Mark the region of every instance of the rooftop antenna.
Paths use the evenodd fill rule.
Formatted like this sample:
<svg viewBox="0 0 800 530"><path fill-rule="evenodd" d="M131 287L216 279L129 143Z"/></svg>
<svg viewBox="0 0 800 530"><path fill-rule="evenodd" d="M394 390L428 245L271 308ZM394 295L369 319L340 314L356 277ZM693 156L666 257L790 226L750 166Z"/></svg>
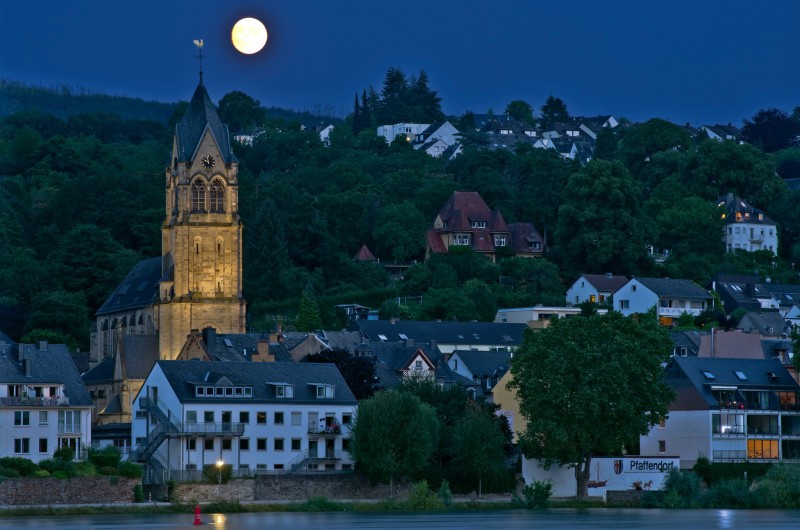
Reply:
<svg viewBox="0 0 800 530"><path fill-rule="evenodd" d="M203 39L195 39L193 42L195 46L196 46L198 50L198 54L196 56L199 61L200 70L199 72L201 83L202 81L203 72L202 67L202 51L204 44Z"/></svg>

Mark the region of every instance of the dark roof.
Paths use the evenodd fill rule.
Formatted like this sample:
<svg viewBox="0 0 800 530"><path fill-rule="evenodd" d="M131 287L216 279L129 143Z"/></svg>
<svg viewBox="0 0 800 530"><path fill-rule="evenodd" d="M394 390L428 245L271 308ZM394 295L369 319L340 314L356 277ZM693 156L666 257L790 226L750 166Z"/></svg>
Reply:
<svg viewBox="0 0 800 530"><path fill-rule="evenodd" d="M216 109L207 92L201 80L197 87L182 119L176 126L175 135L177 143L178 162L187 162L191 161L206 129L210 130L218 146L225 163L237 162L230 145L228 127L222 123Z"/></svg>
<svg viewBox="0 0 800 530"><path fill-rule="evenodd" d="M125 364L124 368L127 379L144 380L152 367L160 357L158 346L158 337L154 335L124 335L122 338L122 347L123 357Z"/></svg>
<svg viewBox="0 0 800 530"><path fill-rule="evenodd" d="M493 234L498 233L509 233L508 227L500 211L492 211L477 192L458 192L453 193L438 214L444 224L444 228L434 228L434 232L441 233L466 232L472 234L470 241L471 248L478 252L494 252L495 248ZM483 228L473 228L472 223L485 223ZM431 242L432 250L435 245ZM429 243L432 236L428 236Z"/></svg>
<svg viewBox="0 0 800 530"><path fill-rule="evenodd" d="M105 358L98 364L87 372L82 375L83 382L87 385L101 384L113 381L115 365L115 358L110 356Z"/></svg>
<svg viewBox="0 0 800 530"><path fill-rule="evenodd" d="M381 388L390 388L399 386L402 382L403 376L403 370L408 369L412 360L420 351L429 359L433 366L435 382L444 385L452 385L457 384L462 386L480 388L479 384L452 371L444 360L438 347L429 343L415 343L411 345L405 342L380 342L364 345L365 352L369 353L375 357L376 374Z"/></svg>
<svg viewBox="0 0 800 530"><path fill-rule="evenodd" d="M2 346L0 354L0 383L23 384L64 384L64 396L69 399L70 406L82 406L91 407L93 404L66 346L62 344L52 344L43 343L39 345L25 344L11 345L7 344ZM26 377L24 367L18 360L18 348L23 348L24 358L30 360L30 375Z"/></svg>
<svg viewBox="0 0 800 530"><path fill-rule="evenodd" d="M764 211L755 207L745 200L731 193L727 193L718 200L718 205L725 210L725 222L728 224L734 224L738 222L744 222L758 224L773 225L777 224L767 216Z"/></svg>
<svg viewBox="0 0 800 530"><path fill-rule="evenodd" d="M614 293L629 281L625 276L615 276L610 273L608 274L583 274L582 277L600 292L605 292Z"/></svg>
<svg viewBox="0 0 800 530"><path fill-rule="evenodd" d="M275 362L292 362L291 357L288 352L287 347L279 343L269 343L269 334L259 333L245 333L243 334L215 334L212 341L210 335L206 334L204 340L208 354L215 360L239 362L248 361L258 350L258 344L264 340L268 343L270 353L275 355Z"/></svg>
<svg viewBox="0 0 800 530"><path fill-rule="evenodd" d="M86 373L89 369L89 362L90 352L86 351L82 352L78 351L76 352L69 352L80 374Z"/></svg>
<svg viewBox="0 0 800 530"><path fill-rule="evenodd" d="M16 343L9 336L2 331L0 331L0 342L3 342L7 344L11 344Z"/></svg>
<svg viewBox="0 0 800 530"><path fill-rule="evenodd" d="M96 313L97 316L146 307L153 305L157 299L158 293L158 283L161 276L161 257L157 257L138 262L127 276L114 291Z"/></svg>
<svg viewBox="0 0 800 530"><path fill-rule="evenodd" d="M736 328L746 332L751 332L755 331L763 335L769 335L778 336L782 334L791 332L791 325L788 325L782 315L777 311L764 311L762 312L750 312L744 315L739 322Z"/></svg>
<svg viewBox="0 0 800 530"><path fill-rule="evenodd" d="M318 336L330 349L341 349L349 351L351 353L358 351L361 344L361 337L359 332L353 331L327 331L323 330Z"/></svg>
<svg viewBox="0 0 800 530"><path fill-rule="evenodd" d="M633 278L659 296L668 296L677 297L685 299L701 299L706 300L714 298L708 292L691 280L679 279L651 278L641 278L637 277Z"/></svg>
<svg viewBox="0 0 800 530"><path fill-rule="evenodd" d="M755 390L800 391L800 387L780 361L773 359L737 359L717 358L673 357L665 372L666 380L676 389L675 382L688 380L709 408L717 408L719 404L712 394L712 386L733 386L741 390ZM747 379L743 380L736 375L737 371L743 373ZM703 372L708 372L713 375L713 379L707 378Z"/></svg>
<svg viewBox="0 0 800 530"><path fill-rule="evenodd" d="M487 351L465 350L455 350L452 354L458 356L473 375L477 377L490 376L495 376L500 377L508 370L510 362L511 356L510 352L504 351Z"/></svg>
<svg viewBox="0 0 800 530"><path fill-rule="evenodd" d="M131 430L132 426L131 423L109 423L105 424L93 426L91 430L92 434L92 440L108 439L125 438L130 440L131 436Z"/></svg>
<svg viewBox="0 0 800 530"><path fill-rule="evenodd" d="M508 228L511 233L511 248L516 253L542 253L545 249L545 244L544 239L532 223L520 222L508 224ZM534 248L534 243L538 243L538 248Z"/></svg>
<svg viewBox="0 0 800 530"><path fill-rule="evenodd" d="M688 356L697 356L699 351L702 340L702 336L708 334L708 332L695 330L670 330L669 333L675 348L686 348Z"/></svg>
<svg viewBox="0 0 800 530"><path fill-rule="evenodd" d="M464 346L477 345L498 345L517 346L521 344L526 324L506 323L431 321L389 320L358 320L353 323L351 329L360 330L364 337L374 342L381 341L380 335L385 336L388 342L396 342L405 340L401 335L421 343L436 341L441 344L455 344Z"/></svg>
<svg viewBox="0 0 800 530"><path fill-rule="evenodd" d="M98 413L102 415L109 414L118 414L122 413L121 397L117 393L106 405L106 406Z"/></svg>
<svg viewBox="0 0 800 530"><path fill-rule="evenodd" d="M181 402L223 402L235 400L240 403L242 398L208 397L195 397L195 384L213 384L223 378L228 380L234 385L253 386L253 398L248 400L249 403L319 403L324 401L316 398L314 384L327 384L335 386L335 398L327 399L323 403L354 406L358 403L334 363L271 363L267 362L251 363L187 361L160 361L156 364L163 372ZM274 386L268 383L286 383L294 386L294 399L275 398Z"/></svg>

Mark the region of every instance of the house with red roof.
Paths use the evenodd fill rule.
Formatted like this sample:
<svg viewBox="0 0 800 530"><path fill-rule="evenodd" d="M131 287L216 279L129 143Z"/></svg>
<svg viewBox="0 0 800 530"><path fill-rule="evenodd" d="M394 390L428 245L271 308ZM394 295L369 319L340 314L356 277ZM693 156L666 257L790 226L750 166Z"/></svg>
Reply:
<svg viewBox="0 0 800 530"><path fill-rule="evenodd" d="M494 260L498 250L509 249L513 255L524 257L541 257L545 249L544 239L531 223L507 223L500 212L491 210L487 204L477 192L454 192L439 212L430 230L426 233L426 260L434 253L448 253L450 247L465 246Z"/></svg>

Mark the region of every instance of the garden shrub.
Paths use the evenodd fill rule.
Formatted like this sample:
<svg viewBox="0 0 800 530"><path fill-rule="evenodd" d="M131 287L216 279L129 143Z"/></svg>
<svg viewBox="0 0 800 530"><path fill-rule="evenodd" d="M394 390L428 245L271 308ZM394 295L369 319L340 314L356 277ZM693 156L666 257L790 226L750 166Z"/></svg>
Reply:
<svg viewBox="0 0 800 530"><path fill-rule="evenodd" d="M96 476L97 472L95 467L91 462L85 461L87 462L79 462L75 463L74 467L75 471L75 476L81 477Z"/></svg>
<svg viewBox="0 0 800 530"><path fill-rule="evenodd" d="M136 484L134 487L134 502L135 502L139 503L144 501L144 495L143 488L141 484Z"/></svg>
<svg viewBox="0 0 800 530"><path fill-rule="evenodd" d="M136 478L140 478L142 475L142 471L141 467L137 464L133 462L127 461L123 461L119 463L117 470L119 475L125 477Z"/></svg>
<svg viewBox="0 0 800 530"><path fill-rule="evenodd" d="M115 466L102 466L97 468L97 471L99 474L108 476L115 475L118 473L117 467Z"/></svg>
<svg viewBox="0 0 800 530"><path fill-rule="evenodd" d="M0 477L11 478L17 478L21 476L18 470L8 467L0 467Z"/></svg>
<svg viewBox="0 0 800 530"><path fill-rule="evenodd" d="M669 508L689 508L698 506L702 492L702 484L698 475L692 471L681 471L676 469L672 469L665 480L664 485L665 492L663 499L664 507Z"/></svg>
<svg viewBox="0 0 800 530"><path fill-rule="evenodd" d="M752 463L748 462L734 463L712 463L705 457L699 457L693 469L700 477L705 484L711 486L722 480L730 480L743 479L746 472L748 483L763 476L768 472L772 465L768 463Z"/></svg>
<svg viewBox="0 0 800 530"><path fill-rule="evenodd" d="M437 496L442 503L445 508L449 508L452 504L452 493L450 489L449 484L447 480L443 480L437 493Z"/></svg>
<svg viewBox="0 0 800 530"><path fill-rule="evenodd" d="M754 492L755 501L759 507L768 508L774 508L793 509L800 508L800 466L788 464L774 465L762 479L757 482Z"/></svg>
<svg viewBox="0 0 800 530"><path fill-rule="evenodd" d="M0 459L0 466L17 470L20 477L32 477L38 469L38 465L29 459L20 457L5 457Z"/></svg>
<svg viewBox="0 0 800 530"><path fill-rule="evenodd" d="M88 455L88 460L98 468L107 467L117 468L121 460L121 452L117 447L111 446L106 446L102 448L94 448L89 450Z"/></svg>
<svg viewBox="0 0 800 530"><path fill-rule="evenodd" d="M707 489L703 495L703 506L707 508L721 508L742 509L754 507L754 499L749 487L749 483L743 479L722 479L715 483Z"/></svg>
<svg viewBox="0 0 800 530"><path fill-rule="evenodd" d="M218 483L220 479L220 470L216 464L209 464L204 466L203 465L202 476L203 481L210 483ZM232 464L226 464L221 467L221 479L222 483L227 483L230 479L232 475Z"/></svg>
<svg viewBox="0 0 800 530"><path fill-rule="evenodd" d="M546 508L549 504L549 500L552 494L553 488L553 482L549 479L544 481L535 480L530 484L526 484L523 489L523 494L525 498L525 504L527 508L532 509Z"/></svg>
<svg viewBox="0 0 800 530"><path fill-rule="evenodd" d="M417 510L432 510L441 509L445 506L430 489L426 480L422 480L413 485L407 501L405 505L408 509Z"/></svg>
<svg viewBox="0 0 800 530"><path fill-rule="evenodd" d="M60 448L55 451L53 457L54 459L66 462L70 462L74 460L74 455L75 449L65 446Z"/></svg>

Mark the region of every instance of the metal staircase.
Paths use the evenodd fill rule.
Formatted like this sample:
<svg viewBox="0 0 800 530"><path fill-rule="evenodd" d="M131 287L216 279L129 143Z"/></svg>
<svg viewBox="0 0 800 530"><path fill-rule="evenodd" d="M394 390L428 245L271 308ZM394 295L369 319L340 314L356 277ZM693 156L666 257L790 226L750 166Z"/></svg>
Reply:
<svg viewBox="0 0 800 530"><path fill-rule="evenodd" d="M147 439L131 453L132 460L140 462L147 462L153 455L164 441L172 435L178 435L181 431L178 419L172 413L160 400L155 401L148 397L141 397L139 400L139 408L146 411L158 422L148 435Z"/></svg>

